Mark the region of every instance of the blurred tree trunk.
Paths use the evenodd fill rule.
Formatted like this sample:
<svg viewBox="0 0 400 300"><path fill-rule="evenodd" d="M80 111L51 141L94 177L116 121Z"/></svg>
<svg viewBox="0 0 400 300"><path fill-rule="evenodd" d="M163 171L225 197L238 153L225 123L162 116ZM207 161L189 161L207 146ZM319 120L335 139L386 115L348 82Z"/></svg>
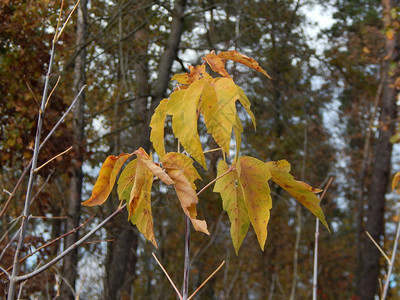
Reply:
<svg viewBox="0 0 400 300"><path fill-rule="evenodd" d="M65 227L65 231L67 232L79 226L83 176L82 167L84 156L84 133L85 119L84 115L85 95L83 92L80 98L73 109L74 154L73 166L70 187L70 193L68 201L68 216ZM78 275L77 264L78 266L78 257L77 248L72 253L65 257L63 262L62 281L60 292L61 299L75 299L74 291L76 279ZM87 38L87 0L81 0L77 9L76 38L76 46L78 50L85 42ZM86 50L84 47L76 57L74 67L73 91L76 95L85 83L86 85ZM78 240L79 236L77 232L67 236L64 243L64 249L66 249Z"/></svg>
<svg viewBox="0 0 400 300"><path fill-rule="evenodd" d="M378 244L382 243L384 232L384 222L385 196L389 181L392 150L392 145L389 138L394 134L394 121L396 117L396 100L395 75L397 68L393 69L392 64L398 60L398 40L396 34L391 38L388 34L385 38L385 48L386 56L383 65L383 89L378 136L375 147L371 184L369 193L366 229ZM374 298L378 281L380 266L379 262L381 255L379 251L366 236L364 239L364 252L362 264L363 268L360 288L359 292L362 300L370 300ZM394 7L394 1L390 0L382 0L383 12L383 21L384 29L387 30L392 23L390 12Z"/></svg>
<svg viewBox="0 0 400 300"><path fill-rule="evenodd" d="M148 67L146 58L147 54L147 46L146 41L148 34L146 29L139 30L135 35L139 45L136 54L134 67L137 99L135 102L135 123L139 125L133 127L131 133L134 138L134 148L143 147L146 151L150 151L150 130L149 123L154 110L167 91L172 65L177 56L177 54L183 29L183 14L186 3L186 0L175 0L171 26L171 31L167 41L167 45L160 59L159 68L159 75L154 88L152 105L150 109L147 108L148 95L151 95L151 90ZM116 240L109 244L107 253L106 268L105 299L120 299L125 296L130 296L135 276L137 257L136 251L138 246L138 236L137 232L133 226L126 222L127 216L124 214L111 223L109 235Z"/></svg>

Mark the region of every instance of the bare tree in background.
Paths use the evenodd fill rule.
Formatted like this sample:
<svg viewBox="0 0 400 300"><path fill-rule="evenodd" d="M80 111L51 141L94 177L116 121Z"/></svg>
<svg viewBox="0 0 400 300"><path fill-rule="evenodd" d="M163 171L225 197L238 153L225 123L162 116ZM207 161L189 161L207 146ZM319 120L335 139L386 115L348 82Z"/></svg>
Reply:
<svg viewBox="0 0 400 300"><path fill-rule="evenodd" d="M392 63L398 61L398 38L395 34L393 37L386 36L385 43L385 51L386 56L383 65L383 82L382 101L381 105L379 127L378 131L379 135L376 141L373 162L373 167L371 183L369 194L366 229L378 244L382 242L384 231L384 222L385 200L389 179L391 166L392 146L390 138L394 133L395 127L394 121L396 118L396 92L395 83L396 73L391 68ZM362 276L359 294L363 300L367 300L374 299L377 289L380 266L379 262L381 255L379 251L366 236L364 239L364 252L362 266ZM383 16L383 24L385 29L389 28L392 22L390 11L395 7L395 1L389 0L382 0Z"/></svg>
<svg viewBox="0 0 400 300"><path fill-rule="evenodd" d="M65 226L65 231L69 231L79 226L81 210L83 173L82 168L85 147L84 142L85 132L84 134L85 119L84 115L85 95L83 92L73 110L74 156L70 186L70 192L68 200L68 217ZM81 0L77 9L76 36L76 48L80 51L75 59L73 85L73 92L77 94L81 87L86 84L86 48L81 46L85 43L87 36L87 0ZM70 255L66 256L63 263L62 280L60 293L61 299L75 299L74 291L76 279L78 274L77 265L78 267L78 252L76 248ZM67 236L64 243L64 250L77 241L79 237L78 232Z"/></svg>

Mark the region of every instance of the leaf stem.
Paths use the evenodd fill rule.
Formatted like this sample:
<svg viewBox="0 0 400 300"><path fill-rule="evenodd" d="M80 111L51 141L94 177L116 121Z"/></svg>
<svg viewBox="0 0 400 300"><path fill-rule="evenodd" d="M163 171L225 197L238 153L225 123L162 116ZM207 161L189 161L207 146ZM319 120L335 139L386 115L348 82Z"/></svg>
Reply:
<svg viewBox="0 0 400 300"><path fill-rule="evenodd" d="M182 298L183 300L187 300L188 298L189 277L190 261L190 256L189 258L190 250L190 232L191 226L189 217L185 214L185 248L184 269L184 278L183 285Z"/></svg>
<svg viewBox="0 0 400 300"><path fill-rule="evenodd" d="M228 170L219 176L214 179L210 182L197 193L197 197L198 196L202 193L203 193L205 189L206 189L215 182L226 175L230 172L234 170L235 169L234 166L231 166Z"/></svg>

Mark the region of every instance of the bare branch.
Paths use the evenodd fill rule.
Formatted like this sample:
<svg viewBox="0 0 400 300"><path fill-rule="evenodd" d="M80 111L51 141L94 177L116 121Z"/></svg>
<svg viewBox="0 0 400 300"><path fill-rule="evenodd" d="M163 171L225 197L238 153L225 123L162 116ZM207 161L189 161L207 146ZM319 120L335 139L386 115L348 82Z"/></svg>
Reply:
<svg viewBox="0 0 400 300"><path fill-rule="evenodd" d="M69 253L74 249L83 243L98 230L101 228L113 218L121 212L126 206L126 204L125 204L119 208L95 227L89 232L75 243L65 250L52 260L40 268L30 273L20 276L15 277L14 280L16 282L20 282L28 279L33 277L46 270L56 263Z"/></svg>
<svg viewBox="0 0 400 300"><path fill-rule="evenodd" d="M365 231L366 234L377 248L381 253L387 261L389 264L390 266L391 262L391 261L380 246L377 243L369 233L368 231Z"/></svg>
<svg viewBox="0 0 400 300"><path fill-rule="evenodd" d="M33 172L37 172L49 163L59 157L73 149L73 146L70 146L70 147L61 153L60 153L43 164L41 166L34 169Z"/></svg>
<svg viewBox="0 0 400 300"><path fill-rule="evenodd" d="M225 263L225 259L216 270L201 284L196 290L187 300L188 300L192 299L199 290L214 276L222 267Z"/></svg>
<svg viewBox="0 0 400 300"><path fill-rule="evenodd" d="M179 291L174 283L170 277L167 272L159 261L154 253L154 251L152 254L156 261L159 265L170 282L178 296L180 300L182 300L182 297Z"/></svg>

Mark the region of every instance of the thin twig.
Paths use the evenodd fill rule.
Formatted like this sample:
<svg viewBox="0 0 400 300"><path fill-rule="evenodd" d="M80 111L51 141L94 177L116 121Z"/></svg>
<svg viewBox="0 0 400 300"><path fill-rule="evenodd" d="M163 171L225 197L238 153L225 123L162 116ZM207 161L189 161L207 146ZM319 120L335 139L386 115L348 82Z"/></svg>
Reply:
<svg viewBox="0 0 400 300"><path fill-rule="evenodd" d="M203 150L203 154L209 153L222 150L222 148L214 148L216 149L212 149L204 151Z"/></svg>
<svg viewBox="0 0 400 300"><path fill-rule="evenodd" d="M11 277L11 275L6 271L8 270L6 270L0 266L0 269L3 273L4 274L8 277L9 280Z"/></svg>
<svg viewBox="0 0 400 300"><path fill-rule="evenodd" d="M63 26L58 34L56 39L55 41L56 43L59 39L62 33L69 21L72 15L76 9L78 5L80 2L80 0L78 0L74 7L68 16Z"/></svg>
<svg viewBox="0 0 400 300"><path fill-rule="evenodd" d="M397 225L397 227L396 234L393 247L391 258L389 265L385 283L382 294L381 300L385 300L387 295L388 289L389 289L390 279L394 266L398 245L398 240L400 236L400 218Z"/></svg>
<svg viewBox="0 0 400 300"><path fill-rule="evenodd" d="M316 218L315 240L314 250L313 267L313 296L312 300L317 300L317 292L318 266L318 253L319 233L320 235L319 228L319 220L320 219ZM334 177L331 176L328 181L324 189L324 190L319 198L321 202L330 186L334 178Z"/></svg>
<svg viewBox="0 0 400 300"><path fill-rule="evenodd" d="M36 101L39 106L40 104L40 103L32 89L28 81L25 79L26 84L35 101Z"/></svg>
<svg viewBox="0 0 400 300"><path fill-rule="evenodd" d="M86 87L86 85L84 85L79 92L67 110L42 142L39 147L39 150L41 150L45 144L49 139L52 135L58 128L67 116L79 98L81 94ZM30 168L32 164L32 158L28 165L24 170L17 182L17 184L15 185L13 190L3 208L1 212L0 213L0 218L3 216L8 207L11 202L12 199L15 195L17 190L21 184L25 176Z"/></svg>
<svg viewBox="0 0 400 300"><path fill-rule="evenodd" d="M46 264L44 265L40 268L30 273L24 275L18 276L14 279L17 282L23 281L33 277L46 270L50 267L56 263L73 250L83 243L98 230L104 226L107 223L114 217L120 213L126 206L126 204L114 211L114 212L100 223L84 236L81 238L75 243L61 253L56 257Z"/></svg>
<svg viewBox="0 0 400 300"><path fill-rule="evenodd" d="M65 219L69 217L66 216L55 216L51 217L41 216L32 216L29 218L34 219Z"/></svg>
<svg viewBox="0 0 400 300"><path fill-rule="evenodd" d="M116 240L114 239L109 239L105 240L98 240L82 243L85 244L91 244L95 243L108 242L112 242Z"/></svg>
<svg viewBox="0 0 400 300"><path fill-rule="evenodd" d="M182 296L174 283L170 277L167 272L159 261L153 251L152 254L158 264L163 271L166 276L170 282L171 286L172 285L180 300L182 300Z"/></svg>
<svg viewBox="0 0 400 300"><path fill-rule="evenodd" d="M47 108L49 101L51 97L58 85L60 80L61 76L59 76L57 81L52 90L50 93L50 94L47 99L45 106L45 108Z"/></svg>
<svg viewBox="0 0 400 300"><path fill-rule="evenodd" d="M33 172L37 172L49 163L54 160L66 153L73 149L73 146L70 147L61 153L60 153L43 164L41 166L34 169Z"/></svg>
<svg viewBox="0 0 400 300"><path fill-rule="evenodd" d="M197 197L198 196L202 193L203 193L205 189L206 189L215 182L226 175L233 170L234 170L234 167L231 166L227 171L222 174L211 181L197 193Z"/></svg>
<svg viewBox="0 0 400 300"><path fill-rule="evenodd" d="M49 181L54 172L54 170L52 170L47 177L45 181L41 186L40 188L34 196L32 197L31 204L31 206L34 201L42 191L45 187Z"/></svg>
<svg viewBox="0 0 400 300"><path fill-rule="evenodd" d="M58 39L57 38L60 25L61 21L63 8L64 4L64 0L61 0L61 4L60 11L58 19L57 24L55 31L54 37L52 43L54 44L56 43Z"/></svg>
<svg viewBox="0 0 400 300"><path fill-rule="evenodd" d="M20 263L24 261L39 251L44 248L46 248L59 240L64 238L67 236L76 232L87 224L94 216L93 214L91 217L90 217L83 223L77 227L66 233L41 246L38 248L33 252L23 258L19 261ZM7 271L11 270L13 267L14 266L9 266L11 267L7 268ZM3 275L1 272L0 276Z"/></svg>
<svg viewBox="0 0 400 300"><path fill-rule="evenodd" d="M0 218L1 218L7 209L18 188L21 184L23 179L27 173L28 170L31 164L32 160L31 161L28 167L24 169L24 170L17 182L17 184L15 185L13 190L3 208L1 212L0 213Z"/></svg>
<svg viewBox="0 0 400 300"><path fill-rule="evenodd" d="M188 300L192 299L199 290L214 276L222 267L225 263L225 259L216 270L203 282L187 300Z"/></svg>
<svg viewBox="0 0 400 300"><path fill-rule="evenodd" d="M373 238L369 233L370 232L366 231L365 232L370 239L381 253L388 262L390 266L391 263L391 260L389 258L382 249L376 242Z"/></svg>

